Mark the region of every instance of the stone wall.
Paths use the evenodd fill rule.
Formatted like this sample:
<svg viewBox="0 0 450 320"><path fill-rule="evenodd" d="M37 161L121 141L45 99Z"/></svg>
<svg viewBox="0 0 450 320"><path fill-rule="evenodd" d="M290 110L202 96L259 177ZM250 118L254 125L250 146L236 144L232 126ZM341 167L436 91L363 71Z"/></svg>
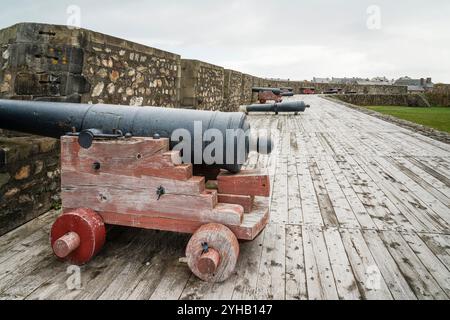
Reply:
<svg viewBox="0 0 450 320"><path fill-rule="evenodd" d="M448 84L436 84L431 92L429 92L425 93L426 96L431 105L438 106L450 106L450 85Z"/></svg>
<svg viewBox="0 0 450 320"><path fill-rule="evenodd" d="M107 103L140 106L154 106L177 107L179 102L180 79L181 75L180 64L180 56L145 46L90 31L86 36L86 44L83 48L84 54L83 73L91 85L91 90L82 97L82 102L97 103Z"/></svg>
<svg viewBox="0 0 450 320"><path fill-rule="evenodd" d="M242 105L247 104L251 104L252 102L252 93L253 81L253 77L250 75L246 74L242 74L241 96L241 103Z"/></svg>
<svg viewBox="0 0 450 320"><path fill-rule="evenodd" d="M180 84L180 56L110 36L83 29L72 29L62 26L22 23L0 31L0 51L1 55L0 66L0 97L6 98L94 103L108 103L130 105L155 105L171 107L178 107Z"/></svg>
<svg viewBox="0 0 450 320"><path fill-rule="evenodd" d="M0 235L1 235L40 215L59 204L60 175L59 164L59 144L57 140L46 138L24 136L22 137L0 137Z"/></svg>
<svg viewBox="0 0 450 320"><path fill-rule="evenodd" d="M183 107L204 110L221 110L223 105L224 95L224 68L196 60L181 59L181 71L182 75L181 84L181 106Z"/></svg>
<svg viewBox="0 0 450 320"><path fill-rule="evenodd" d="M338 94L336 95L332 95L333 98L352 104L360 106L399 106L422 107L430 107L430 103L427 101L426 97L422 94Z"/></svg>
<svg viewBox="0 0 450 320"><path fill-rule="evenodd" d="M36 24L19 24L0 31L0 47L2 59L0 61L0 97L31 100L46 100L80 102L81 94L89 91L89 85L81 74L83 59L83 52L79 46L81 39L76 32L66 28L54 26L40 25ZM60 30L64 30L65 36L61 34Z"/></svg>
<svg viewBox="0 0 450 320"><path fill-rule="evenodd" d="M222 111L235 112L239 110L239 107L242 103L242 96L243 92L242 88L243 82L243 74L234 70L230 70L226 69L224 76L224 101Z"/></svg>

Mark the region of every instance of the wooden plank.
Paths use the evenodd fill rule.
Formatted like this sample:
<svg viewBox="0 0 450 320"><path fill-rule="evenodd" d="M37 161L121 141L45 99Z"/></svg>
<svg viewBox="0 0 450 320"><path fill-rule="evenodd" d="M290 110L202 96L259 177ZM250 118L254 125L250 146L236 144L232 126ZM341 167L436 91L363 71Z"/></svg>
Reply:
<svg viewBox="0 0 450 320"><path fill-rule="evenodd" d="M364 238L371 252L373 257L377 264L377 267L385 280L394 299L399 300L417 300L416 296L398 266L396 262L392 257L377 232L372 230L364 230L363 233Z"/></svg>
<svg viewBox="0 0 450 320"><path fill-rule="evenodd" d="M441 181L448 186L450 186L450 171L447 158L437 157L431 157L410 157L409 160L416 165L432 176Z"/></svg>
<svg viewBox="0 0 450 320"><path fill-rule="evenodd" d="M287 186L288 196L287 200L288 208L288 224L300 224L303 222L303 218L301 198L300 190L297 171L297 165L295 155L288 157L287 178Z"/></svg>
<svg viewBox="0 0 450 320"><path fill-rule="evenodd" d="M158 245L161 241L173 240L173 235L144 230L138 230L137 235L132 241L125 246L120 248L118 259L115 259L114 265L103 270L94 277L90 277L84 286L83 290L73 298L79 300L93 300L97 299L104 300L115 300L120 298L125 293L124 285L134 288L147 269L152 268L152 274L161 274L166 268L166 263L164 263L164 248ZM148 284L148 287L156 288L157 282L152 285ZM107 257L108 261L112 257ZM158 268L154 268L155 264Z"/></svg>
<svg viewBox="0 0 450 320"><path fill-rule="evenodd" d="M104 141L100 140L94 141L90 149L84 149L79 146L76 137L63 137L61 143L61 163L63 164L62 174L66 170L80 172L86 172L94 174L99 171L106 173L133 176L140 176L144 175L181 180L186 180L192 177L193 173L193 169L191 164L182 164L179 152L175 152L169 151L169 139L133 138L129 140L112 140ZM95 162L101 163L98 171L92 167Z"/></svg>
<svg viewBox="0 0 450 320"><path fill-rule="evenodd" d="M189 238L189 236L172 233L157 233L155 236L153 231L148 231L146 237L152 242L142 254L142 259L133 262L141 269L135 274L129 276L124 272L125 276L122 280L124 284L121 286L121 281L117 282L105 290L102 295L104 297L117 298L122 300L127 299L132 299L147 300L158 295L165 295L161 290L163 283L168 284L168 278L174 279L178 279L180 282L171 287L173 290L170 296L168 290L165 298L171 300L179 298L180 286L184 286L191 273L187 265L179 263L179 257L184 255L186 244Z"/></svg>
<svg viewBox="0 0 450 320"><path fill-rule="evenodd" d="M358 288L353 272L340 236L338 229L334 228L325 228L323 232L333 273L335 279L336 287L338 294L340 300L358 300L362 298Z"/></svg>
<svg viewBox="0 0 450 320"><path fill-rule="evenodd" d="M8 285L11 285L0 290L0 300L22 300L24 299L40 287L50 279L54 279L56 275L66 273L67 265L57 262L56 264L53 256L47 256L36 265L32 265L37 267L35 268L22 273L22 277L17 278L17 279Z"/></svg>
<svg viewBox="0 0 450 320"><path fill-rule="evenodd" d="M358 221L344 194L331 170L326 161L320 159L316 159L316 164L322 178L323 184L327 191L328 196L330 200L340 227L347 228L360 228L361 226Z"/></svg>
<svg viewBox="0 0 450 320"><path fill-rule="evenodd" d="M244 210L244 213L251 213L251 212L253 208L254 196L233 195L223 194L218 194L218 199L219 203L232 204L234 204L242 206Z"/></svg>
<svg viewBox="0 0 450 320"><path fill-rule="evenodd" d="M13 252L12 248L16 246L21 242L24 241L35 233L40 231L43 227L48 225L52 223L61 212L58 210L52 210L47 213L34 219L19 227L0 237L1 238L0 245L0 259L6 254Z"/></svg>
<svg viewBox="0 0 450 320"><path fill-rule="evenodd" d="M297 159L298 183L299 183L302 205L303 218L304 224L308 225L317 226L323 226L324 224L321 213L314 187L308 165L308 161L307 158L301 157Z"/></svg>
<svg viewBox="0 0 450 320"><path fill-rule="evenodd" d="M448 223L450 223L450 211L448 207L443 204L431 194L400 171L396 170L395 167L393 168L392 164L387 161L381 157L377 157L375 160L386 169L394 179L398 181L406 187L414 195L420 199L426 206L430 208L444 220Z"/></svg>
<svg viewBox="0 0 450 320"><path fill-rule="evenodd" d="M378 229L369 214L353 188L347 178L332 157L327 157L326 161L335 177L340 187L352 209L360 225L364 229Z"/></svg>
<svg viewBox="0 0 450 320"><path fill-rule="evenodd" d="M428 248L434 253L447 268L450 271L450 235L434 234L429 234L421 233L419 235L423 241L427 244Z"/></svg>
<svg viewBox="0 0 450 320"><path fill-rule="evenodd" d="M196 221L155 217L130 213L126 214L119 214L111 212L102 212L101 214L104 220L108 224L126 226L138 228L150 229L192 234L201 226L207 222ZM255 198L254 209L252 213L244 215L242 223L236 225L226 224L240 240L253 240L265 227L269 219L268 199L264 198ZM219 211L211 222L219 223L223 216ZM223 206L235 206L233 205L219 204L218 207Z"/></svg>
<svg viewBox="0 0 450 320"><path fill-rule="evenodd" d="M382 188L385 194L391 201L402 213L415 231L438 232L446 230L447 226L446 222L444 221L431 210L425 206L420 200L413 196L404 188L402 184L397 181L389 174L385 172L385 169L372 159L366 159L362 157L355 157L354 160L365 166L367 174Z"/></svg>
<svg viewBox="0 0 450 320"><path fill-rule="evenodd" d="M94 188L98 187L123 189L124 191L131 190L151 192L156 195L156 191L158 187L163 186L166 194L191 195L195 196L205 192L205 181L204 177L193 177L184 181L147 176L142 176L136 177L117 174L102 173L93 174L84 172L64 170L61 177L61 186L63 190L72 190L81 187Z"/></svg>
<svg viewBox="0 0 450 320"><path fill-rule="evenodd" d="M414 252L400 234L392 231L381 231L380 235L385 245L396 262L405 278L416 295L418 299L449 299L445 293L440 287L429 272L418 258Z"/></svg>
<svg viewBox="0 0 450 320"><path fill-rule="evenodd" d="M337 227L339 224L336 214L335 209L328 194L327 189L323 180L315 159L311 157L308 162L309 167L314 187L318 201L319 206L322 218L326 227L332 226Z"/></svg>
<svg viewBox="0 0 450 320"><path fill-rule="evenodd" d="M35 269L28 273L23 273L23 276L16 282L1 294L6 299L24 299L36 292L40 293L33 298L44 298L43 292L50 292L45 290L46 287L55 288L54 284L61 285L65 285L72 273L68 272L68 265L58 260L50 253L50 257L44 257L44 259L35 264L34 263ZM107 247L119 236L123 234L124 229L116 228L111 228L107 234L108 242L111 242ZM83 281L83 274L81 278Z"/></svg>
<svg viewBox="0 0 450 320"><path fill-rule="evenodd" d="M269 176L261 170L244 170L237 174L234 174L227 172L222 171L217 179L218 183L218 190L220 194L225 194L248 195L256 196L269 197L270 195L270 183Z"/></svg>
<svg viewBox="0 0 450 320"><path fill-rule="evenodd" d="M309 300L336 300L339 298L334 277L332 270L331 264L329 259L327 247L321 230L317 228L302 226L303 245L308 295Z"/></svg>
<svg viewBox="0 0 450 320"><path fill-rule="evenodd" d="M399 228L404 229L413 230L412 226L408 225L408 221L403 217L401 213L374 182L352 157L348 156L343 157L339 156L334 159L342 170L342 172L346 175L355 191L379 230L395 230Z"/></svg>
<svg viewBox="0 0 450 320"><path fill-rule="evenodd" d="M101 275L103 270L107 271L111 268L113 269L122 261L121 257L128 252L135 238L136 238L140 230L128 230L124 233L122 228L113 228L113 241L108 241L112 233L107 233L107 240L101 252L87 265L80 267L81 283L81 288L72 288L67 286L67 282L70 276L66 271L58 273L49 278L39 287L26 297L26 300L71 300L81 294L88 289L89 282ZM66 269L69 265L59 261L55 262L64 265ZM110 256L115 257L108 261ZM110 279L113 277L110 275Z"/></svg>
<svg viewBox="0 0 450 320"><path fill-rule="evenodd" d="M215 206L217 202L217 194L204 193L196 196L177 194L163 194L158 201L158 196L154 190L149 191L145 190L124 190L120 188L104 187L85 187L79 186L74 189L68 189L62 190L63 206L65 211L73 209L81 206L90 208L102 214L106 220L107 213L112 213L116 214L116 218L129 214L139 216L197 221L205 223L214 222L232 225L241 225L244 213L242 207L238 205L226 204L219 204ZM112 221L106 221L106 223L112 224ZM129 221L126 217L124 221Z"/></svg>
<svg viewBox="0 0 450 320"><path fill-rule="evenodd" d="M44 263L49 259L55 259L48 243L48 236L41 238L34 242L33 246L33 250L29 250L15 254L13 257L1 263L0 284L0 293L8 289L34 270L39 264Z"/></svg>
<svg viewBox="0 0 450 320"><path fill-rule="evenodd" d="M275 174L274 181L272 188L271 207L271 221L275 223L286 223L288 220L288 204L287 181L287 159L283 157L279 157L277 160L276 170Z"/></svg>
<svg viewBox="0 0 450 320"><path fill-rule="evenodd" d="M162 277L160 282L151 295L150 300L176 300L180 298L184 289L185 289L186 284L193 275L187 265L183 263L176 261L169 265L169 266Z"/></svg>
<svg viewBox="0 0 450 320"><path fill-rule="evenodd" d="M260 265L263 248L263 243L266 231L264 230L256 239L251 242L245 242L240 244L240 256L236 270L237 276L229 280L234 283L234 290L232 296L232 300L252 300L256 299L256 294L258 278L258 273Z"/></svg>
<svg viewBox="0 0 450 320"><path fill-rule="evenodd" d="M381 275L379 268L370 251L364 239L360 230L347 230L344 229L340 230L342 241L354 274L359 291L363 299L374 300L391 300L392 296L388 287L384 279Z"/></svg>
<svg viewBox="0 0 450 320"><path fill-rule="evenodd" d="M450 272L434 253L430 250L427 246L420 238L417 234L413 233L404 233L402 235L405 240L431 275L433 276L437 283L447 295L450 298Z"/></svg>
<svg viewBox="0 0 450 320"><path fill-rule="evenodd" d="M256 293L256 299L261 300L285 300L285 247L286 243L285 232L285 226L281 224L271 224L266 227L261 260L258 273L258 277Z"/></svg>
<svg viewBox="0 0 450 320"><path fill-rule="evenodd" d="M298 225L286 225L286 300L305 300L308 298L306 277L302 238L302 228Z"/></svg>
<svg viewBox="0 0 450 320"><path fill-rule="evenodd" d="M445 184L444 181L437 179L432 175L428 173L421 168L413 164L410 160L412 158L407 158L393 157L394 160L405 168L404 172L408 172L413 179L418 183L422 180L424 183L428 190L437 196L439 200L448 206L450 205L450 196L449 198L450 190L450 185Z"/></svg>

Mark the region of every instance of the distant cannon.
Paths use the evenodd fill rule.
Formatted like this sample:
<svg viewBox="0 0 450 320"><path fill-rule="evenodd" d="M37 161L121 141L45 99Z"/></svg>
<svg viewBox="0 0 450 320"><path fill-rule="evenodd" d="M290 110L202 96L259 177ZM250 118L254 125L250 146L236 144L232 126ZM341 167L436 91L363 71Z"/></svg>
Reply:
<svg viewBox="0 0 450 320"><path fill-rule="evenodd" d="M284 92L292 92L295 90L291 87L280 87L280 89Z"/></svg>
<svg viewBox="0 0 450 320"><path fill-rule="evenodd" d="M309 95L314 94L316 93L316 89L313 87L304 87L300 89L300 91L302 94Z"/></svg>
<svg viewBox="0 0 450 320"><path fill-rule="evenodd" d="M268 101L273 101L277 103L282 102L282 97L287 97L294 96L293 92L285 89L277 88L253 87L252 90L253 93L258 93L258 99L261 104L263 104L267 102Z"/></svg>
<svg viewBox="0 0 450 320"><path fill-rule="evenodd" d="M306 104L302 101L293 101L291 102L287 102L268 104L255 104L246 106L242 106L240 110L241 111L247 114L251 112L261 112L265 113L272 112L276 114L276 115L280 112L293 112L296 116L300 112L306 112L304 111L311 106Z"/></svg>

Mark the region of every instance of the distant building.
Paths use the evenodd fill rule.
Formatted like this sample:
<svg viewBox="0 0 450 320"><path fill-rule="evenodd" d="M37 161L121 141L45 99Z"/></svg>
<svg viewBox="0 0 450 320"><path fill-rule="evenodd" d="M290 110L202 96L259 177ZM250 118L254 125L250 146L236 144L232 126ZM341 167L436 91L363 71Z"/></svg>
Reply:
<svg viewBox="0 0 450 320"><path fill-rule="evenodd" d="M288 82L291 80L289 79L273 78L263 78L266 80L273 81L277 81Z"/></svg>
<svg viewBox="0 0 450 320"><path fill-rule="evenodd" d="M403 86L407 86L408 88L408 92L424 92L429 91L433 89L434 85L432 81L432 78L429 78L413 79L407 76L400 78L393 83L396 85Z"/></svg>
<svg viewBox="0 0 450 320"><path fill-rule="evenodd" d="M345 78L347 77L341 78L337 78L333 77L331 81L331 83L340 84L357 84L358 81L367 80L367 81L370 79L354 78L356 77L350 78Z"/></svg>
<svg viewBox="0 0 450 320"><path fill-rule="evenodd" d="M360 85L393 85L393 80L390 80L383 76L384 77L375 77L371 79L359 80L356 82Z"/></svg>
<svg viewBox="0 0 450 320"><path fill-rule="evenodd" d="M332 81L328 78L318 78L314 77L312 82L314 83L318 83L327 84L331 82Z"/></svg>

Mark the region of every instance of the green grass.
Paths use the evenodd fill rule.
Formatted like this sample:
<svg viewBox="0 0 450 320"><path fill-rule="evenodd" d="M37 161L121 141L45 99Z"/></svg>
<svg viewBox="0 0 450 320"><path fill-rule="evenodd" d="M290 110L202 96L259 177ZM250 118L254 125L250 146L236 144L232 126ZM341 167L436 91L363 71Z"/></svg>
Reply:
<svg viewBox="0 0 450 320"><path fill-rule="evenodd" d="M367 108L381 113L390 115L395 117L413 122L442 131L449 132L450 134L450 107L438 107L438 106L429 108L423 107L415 107L393 106L369 106L365 108Z"/></svg>

